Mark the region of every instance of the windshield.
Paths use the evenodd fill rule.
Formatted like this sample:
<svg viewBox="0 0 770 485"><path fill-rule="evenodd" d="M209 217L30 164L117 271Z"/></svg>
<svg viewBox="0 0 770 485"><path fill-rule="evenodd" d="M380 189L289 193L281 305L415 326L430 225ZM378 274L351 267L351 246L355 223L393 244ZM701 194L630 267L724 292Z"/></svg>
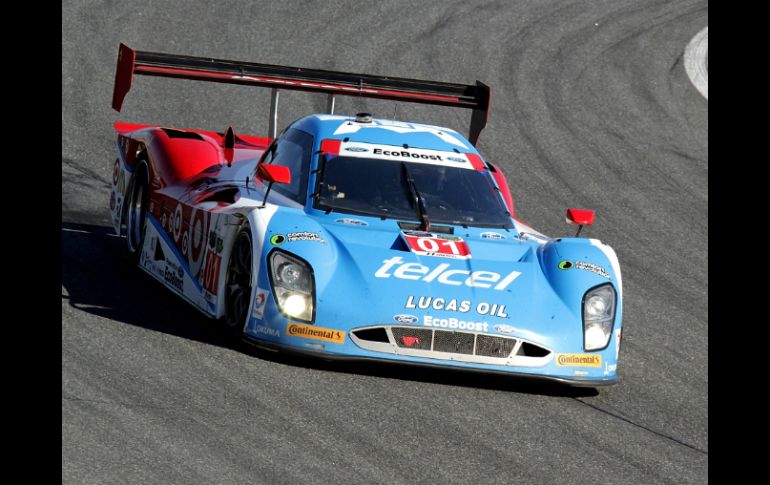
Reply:
<svg viewBox="0 0 770 485"><path fill-rule="evenodd" d="M319 209L390 218L413 220L419 219L421 211L412 190L417 188L424 207L424 211L431 223L486 227L512 227L510 216L486 172L462 168L423 163L406 162L343 156L331 157L322 162L318 180L323 182L316 190L317 197L313 207ZM412 185L405 179L409 174L413 179ZM402 169L405 163L407 170Z"/></svg>

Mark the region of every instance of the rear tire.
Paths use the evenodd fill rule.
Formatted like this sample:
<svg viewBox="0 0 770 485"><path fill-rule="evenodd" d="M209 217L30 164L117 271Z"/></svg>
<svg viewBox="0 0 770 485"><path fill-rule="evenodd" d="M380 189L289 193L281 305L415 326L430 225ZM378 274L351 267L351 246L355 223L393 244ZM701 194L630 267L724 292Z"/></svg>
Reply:
<svg viewBox="0 0 770 485"><path fill-rule="evenodd" d="M229 259L225 287L225 322L228 328L234 333L241 333L247 322L252 292L252 242L251 233L247 223L239 230Z"/></svg>
<svg viewBox="0 0 770 485"><path fill-rule="evenodd" d="M139 163L130 181L126 199L126 236L127 250L130 256L138 262L144 240L147 209L149 198L147 169L145 163Z"/></svg>

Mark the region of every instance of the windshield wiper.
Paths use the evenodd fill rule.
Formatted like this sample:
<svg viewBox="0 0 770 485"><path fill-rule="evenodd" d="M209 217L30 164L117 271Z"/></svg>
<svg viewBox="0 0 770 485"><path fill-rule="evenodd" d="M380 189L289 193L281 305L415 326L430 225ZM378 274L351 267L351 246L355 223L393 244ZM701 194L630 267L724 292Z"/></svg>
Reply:
<svg viewBox="0 0 770 485"><path fill-rule="evenodd" d="M422 224L421 230L426 231L430 231L430 222L428 218L423 199L416 186L406 162L402 161L401 164L404 179L411 198L411 205L416 207L419 218Z"/></svg>

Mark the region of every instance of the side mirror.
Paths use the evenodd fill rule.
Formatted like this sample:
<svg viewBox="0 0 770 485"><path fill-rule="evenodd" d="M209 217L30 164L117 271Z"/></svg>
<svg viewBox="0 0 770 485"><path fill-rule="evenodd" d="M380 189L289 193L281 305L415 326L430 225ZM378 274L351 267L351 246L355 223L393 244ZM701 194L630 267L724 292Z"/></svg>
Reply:
<svg viewBox="0 0 770 485"><path fill-rule="evenodd" d="M290 184L291 182L291 175L288 167L280 165L266 164L259 164L256 175L261 179L269 183Z"/></svg>
<svg viewBox="0 0 770 485"><path fill-rule="evenodd" d="M579 225L578 230L575 237L578 237L584 225L585 226L589 226L593 224L596 211L585 209L568 208L566 216L566 222L570 224Z"/></svg>
<svg viewBox="0 0 770 485"><path fill-rule="evenodd" d="M265 193L262 205L261 207L265 207L266 201L273 184L275 183L284 184L291 184L291 174L287 166L260 163L257 168L256 176L269 183Z"/></svg>

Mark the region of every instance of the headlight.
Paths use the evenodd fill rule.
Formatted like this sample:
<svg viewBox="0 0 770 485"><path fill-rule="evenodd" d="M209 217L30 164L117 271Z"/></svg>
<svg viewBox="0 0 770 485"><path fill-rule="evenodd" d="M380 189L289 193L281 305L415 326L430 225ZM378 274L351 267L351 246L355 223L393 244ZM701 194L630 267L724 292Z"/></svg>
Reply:
<svg viewBox="0 0 770 485"><path fill-rule="evenodd" d="M314 277L311 266L302 259L280 250L276 249L269 256L270 280L274 294L280 310L286 317L309 323L314 320Z"/></svg>
<svg viewBox="0 0 770 485"><path fill-rule="evenodd" d="M610 340L615 313L616 299L615 290L611 284L604 284L588 291L583 299L584 347L586 351L602 350L608 346Z"/></svg>

